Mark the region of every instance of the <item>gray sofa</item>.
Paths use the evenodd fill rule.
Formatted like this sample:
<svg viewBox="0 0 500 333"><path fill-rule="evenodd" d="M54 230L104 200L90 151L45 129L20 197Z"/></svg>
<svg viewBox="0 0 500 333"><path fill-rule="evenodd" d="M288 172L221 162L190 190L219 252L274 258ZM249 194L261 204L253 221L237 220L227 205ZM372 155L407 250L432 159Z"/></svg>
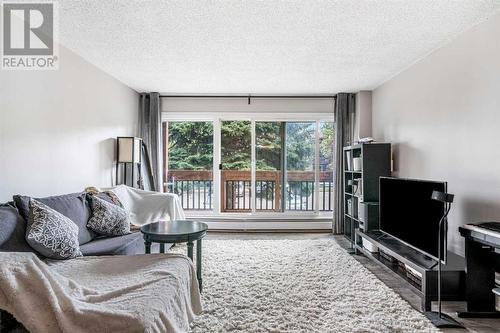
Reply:
<svg viewBox="0 0 500 333"><path fill-rule="evenodd" d="M86 227L86 223L92 214L87 194L83 192L37 199L45 204L61 213L69 218L78 225L80 249L84 256L121 255L131 255L144 253L144 248L142 235L138 230L126 235L114 237L105 237L97 235ZM29 197L16 195L13 202L0 204L0 251L17 252L32 252L36 253L28 244L25 239L26 228L29 211ZM20 325L10 313L0 310L0 332L8 332L15 329L19 332L27 332L22 325ZM98 194L103 199L112 202L111 198L105 194Z"/></svg>
<svg viewBox="0 0 500 333"><path fill-rule="evenodd" d="M137 231L123 236L113 237L106 237L97 235L85 226L92 213L88 200L88 195L83 192L43 198L36 198L40 201L71 219L79 227L79 236L80 250L84 256L119 255L131 255L139 253L144 253L143 238L141 233ZM0 204L0 251L35 252L28 244L25 239L26 226L29 212L29 197L16 195L13 202ZM111 198L105 194L101 192L100 197L111 202Z"/></svg>

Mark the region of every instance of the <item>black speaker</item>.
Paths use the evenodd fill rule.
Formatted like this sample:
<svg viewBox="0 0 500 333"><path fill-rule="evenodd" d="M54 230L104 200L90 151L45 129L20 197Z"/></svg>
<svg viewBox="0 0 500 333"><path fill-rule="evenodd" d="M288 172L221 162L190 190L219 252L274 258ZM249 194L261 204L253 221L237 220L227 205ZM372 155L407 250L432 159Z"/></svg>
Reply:
<svg viewBox="0 0 500 333"><path fill-rule="evenodd" d="M373 230L379 230L379 204L376 202L360 202L358 205L358 214L359 226L361 230L365 232Z"/></svg>

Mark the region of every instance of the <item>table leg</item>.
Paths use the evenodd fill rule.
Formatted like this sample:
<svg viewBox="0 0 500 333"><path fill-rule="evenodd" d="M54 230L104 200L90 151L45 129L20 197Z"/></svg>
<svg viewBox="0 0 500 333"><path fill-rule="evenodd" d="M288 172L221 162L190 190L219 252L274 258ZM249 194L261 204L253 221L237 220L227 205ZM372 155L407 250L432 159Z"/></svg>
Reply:
<svg viewBox="0 0 500 333"><path fill-rule="evenodd" d="M160 243L160 253L165 253L165 244L164 243Z"/></svg>
<svg viewBox="0 0 500 333"><path fill-rule="evenodd" d="M145 241L145 252L146 254L150 254L151 252L151 242L149 241Z"/></svg>
<svg viewBox="0 0 500 333"><path fill-rule="evenodd" d="M196 252L196 265L197 275L200 293L202 290L202 241L200 238L198 241L197 239Z"/></svg>
<svg viewBox="0 0 500 333"><path fill-rule="evenodd" d="M187 254L190 259L193 260L193 243L192 241L188 241L187 244Z"/></svg>

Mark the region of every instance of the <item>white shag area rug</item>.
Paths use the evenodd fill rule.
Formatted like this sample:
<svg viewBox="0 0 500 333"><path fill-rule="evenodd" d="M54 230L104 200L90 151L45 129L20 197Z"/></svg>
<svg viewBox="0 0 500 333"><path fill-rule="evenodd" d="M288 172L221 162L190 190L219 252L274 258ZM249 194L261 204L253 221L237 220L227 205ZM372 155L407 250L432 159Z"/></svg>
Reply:
<svg viewBox="0 0 500 333"><path fill-rule="evenodd" d="M405 332L437 332L433 325L422 315L359 263L332 239L314 240L203 240L203 302L204 312L192 324L192 333L221 332ZM172 250L185 253L185 247L177 246Z"/></svg>

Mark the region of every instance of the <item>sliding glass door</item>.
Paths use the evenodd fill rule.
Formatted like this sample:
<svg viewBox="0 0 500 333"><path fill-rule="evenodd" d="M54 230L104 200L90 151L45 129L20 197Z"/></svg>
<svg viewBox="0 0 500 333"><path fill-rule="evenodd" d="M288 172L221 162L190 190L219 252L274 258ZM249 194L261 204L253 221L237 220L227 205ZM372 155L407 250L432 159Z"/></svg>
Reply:
<svg viewBox="0 0 500 333"><path fill-rule="evenodd" d="M283 156L284 130L285 126L283 122L261 122L255 122L255 171L255 189L256 193L255 200L255 211L262 212L282 212L282 192L283 164Z"/></svg>
<svg viewBox="0 0 500 333"><path fill-rule="evenodd" d="M319 122L319 189L318 193L319 211L332 211L333 207L334 193L333 189L334 171L334 157L333 153L334 141L334 123L322 121L323 122Z"/></svg>
<svg viewBox="0 0 500 333"><path fill-rule="evenodd" d="M251 156L252 152L251 145L251 122L246 120L238 121L221 121L221 161L220 166L221 174L221 200L223 212L251 212Z"/></svg>
<svg viewBox="0 0 500 333"><path fill-rule="evenodd" d="M253 118L200 120L173 120L165 122L163 126L164 133L165 191L177 193L181 200L183 208L188 212L203 214L246 214L280 217L319 214L323 212L331 212L333 208L333 196L334 162L333 158L334 132L334 122L317 119L309 120L303 115L301 120L274 120Z"/></svg>
<svg viewBox="0 0 500 333"><path fill-rule="evenodd" d="M285 143L286 155L286 197L285 210L292 211L313 211L315 208L314 204L315 196L315 168L316 122L286 122L286 128Z"/></svg>
<svg viewBox="0 0 500 333"><path fill-rule="evenodd" d="M214 156L213 143L213 124L209 122L183 121L181 122L172 122L164 123L163 127L164 147L164 164L166 168L164 174L165 181L164 191L178 194L180 198L182 205L185 210L193 210L212 211L214 207L213 202L213 160Z"/></svg>

